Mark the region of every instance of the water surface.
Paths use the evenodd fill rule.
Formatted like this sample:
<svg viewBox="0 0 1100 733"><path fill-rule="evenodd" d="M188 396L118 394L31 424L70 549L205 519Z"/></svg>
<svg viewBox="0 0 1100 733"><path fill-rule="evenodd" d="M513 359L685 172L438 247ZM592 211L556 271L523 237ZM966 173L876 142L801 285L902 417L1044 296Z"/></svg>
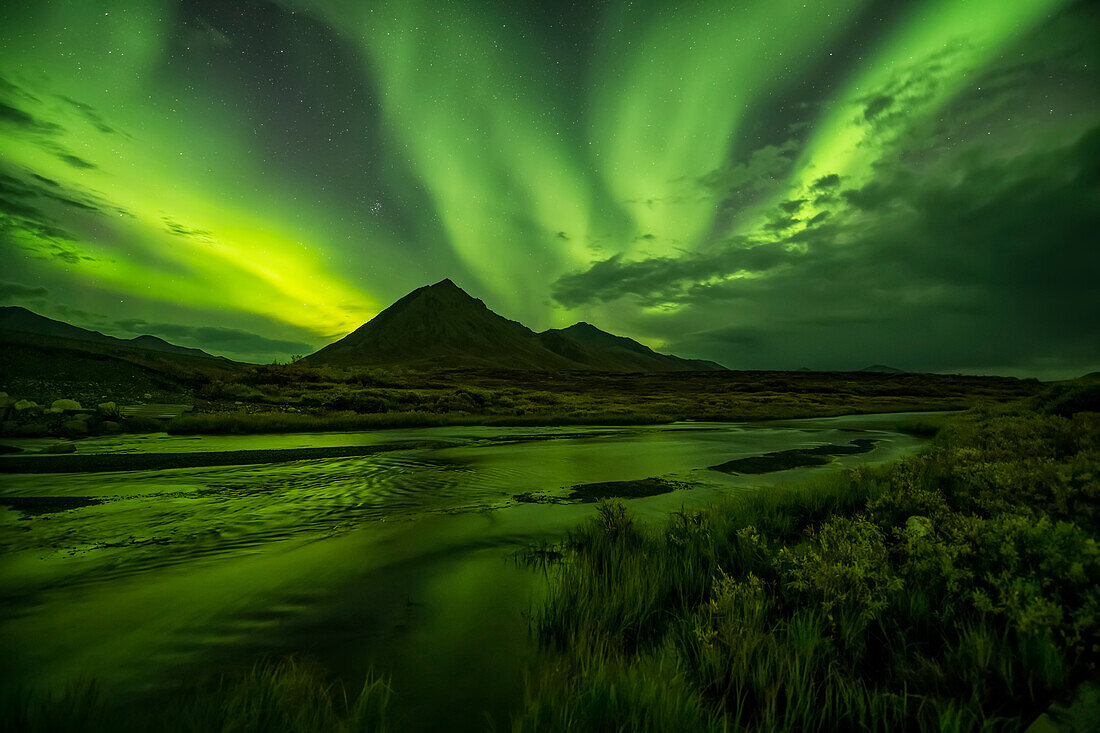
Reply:
<svg viewBox="0 0 1100 733"><path fill-rule="evenodd" d="M894 429L912 416L898 414L737 424L685 423L662 426L532 428L456 427L365 432L234 436L115 436L79 441L78 452L183 452L384 444L386 451L366 456L274 464L106 473L0 475L0 497L94 497L102 503L51 513L33 515L0 506L0 645L7 660L0 674L0 687L57 688L74 676L95 676L117 694L136 694L180 685L206 673L252 664L260 655L306 654L354 685L370 666L392 675L403 729L484 729L486 711L502 725L522 686L522 668L533 653L524 613L544 590L543 578L510 560L515 551L533 542L557 538L595 511L591 504L522 504L513 497L526 491L564 498L575 484L663 477L692 487L626 502L641 516L656 519L682 508L700 507L737 492L758 491L823 469L805 468L753 476L727 475L704 467L775 451L874 439L876 448L866 454L837 456L831 467L892 460L915 450L921 442Z"/></svg>

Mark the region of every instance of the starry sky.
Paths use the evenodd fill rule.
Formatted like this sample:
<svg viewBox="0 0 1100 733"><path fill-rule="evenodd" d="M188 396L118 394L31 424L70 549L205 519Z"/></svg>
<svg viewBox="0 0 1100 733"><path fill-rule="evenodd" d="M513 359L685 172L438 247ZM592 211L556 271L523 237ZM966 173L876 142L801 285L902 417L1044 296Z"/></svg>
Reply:
<svg viewBox="0 0 1100 733"><path fill-rule="evenodd" d="M880 362L904 369L1066 378L1100 368L1100 76L1100 3L1062 0L877 0L640 2L256 0L27 1L0 3L0 301L122 337L148 333L238 359L265 362L311 351L347 333L411 289L449 277L495 310L539 330L584 320L682 356L714 359L736 369L853 369Z"/></svg>

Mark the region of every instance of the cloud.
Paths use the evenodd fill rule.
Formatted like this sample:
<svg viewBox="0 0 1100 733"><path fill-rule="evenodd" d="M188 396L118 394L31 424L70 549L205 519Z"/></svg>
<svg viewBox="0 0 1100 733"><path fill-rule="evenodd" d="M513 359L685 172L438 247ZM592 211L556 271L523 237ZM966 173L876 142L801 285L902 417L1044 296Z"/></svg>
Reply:
<svg viewBox="0 0 1100 733"><path fill-rule="evenodd" d="M170 234L180 237L194 239L203 242L210 243L214 241L214 236L211 231L202 229L188 227L179 223L171 218L166 216L163 220L166 229Z"/></svg>
<svg viewBox="0 0 1100 733"><path fill-rule="evenodd" d="M1100 303L1094 295L1100 267L1092 242L1100 224L1100 126L1070 144L1009 155L994 144L943 159L918 176L901 162L879 166L874 181L850 190L812 220L815 225L790 233L778 232L772 245L733 240L712 251L630 261L618 256L558 279L552 293L562 306L573 307L630 298L643 305L677 306L685 320L669 320L669 347L736 365L797 367L812 357L839 360L861 353L902 362L904 368L933 368L937 363L1001 365L1053 357L1100 363ZM685 324L705 321L707 313L736 319L740 325L693 332Z"/></svg>
<svg viewBox="0 0 1100 733"><path fill-rule="evenodd" d="M99 168L97 165L78 156L67 152L58 152L57 157L64 162L75 168L83 170Z"/></svg>
<svg viewBox="0 0 1100 733"><path fill-rule="evenodd" d="M632 294L647 306L690 299L690 292L700 282L716 277L724 279L747 273L756 274L776 268L788 260L789 253L776 246L752 246L741 240L732 240L712 254L680 257L658 257L626 262L620 253L596 263L587 271L562 276L553 286L552 294L556 301L565 307L576 307L597 302L607 302Z"/></svg>
<svg viewBox="0 0 1100 733"><path fill-rule="evenodd" d="M825 191L834 189L840 184L841 178L839 175L834 173L820 177L814 181L810 188L815 191Z"/></svg>
<svg viewBox="0 0 1100 733"><path fill-rule="evenodd" d="M4 282L0 281L0 302L4 302L32 300L42 299L48 296L49 292L45 287L37 286L28 286L12 282Z"/></svg>
<svg viewBox="0 0 1100 733"><path fill-rule="evenodd" d="M59 125L49 122L45 122L18 108L0 101L0 124L5 124L25 133L51 135L58 132L62 129Z"/></svg>
<svg viewBox="0 0 1100 733"><path fill-rule="evenodd" d="M146 320L139 318L129 318L127 319L114 320L113 324L114 326L125 331L135 333L140 333L140 329L149 324Z"/></svg>
<svg viewBox="0 0 1100 733"><path fill-rule="evenodd" d="M865 119L869 121L874 119L878 115L893 105L894 97L887 95L877 95L866 102L863 115Z"/></svg>
<svg viewBox="0 0 1100 733"><path fill-rule="evenodd" d="M68 321L73 321L82 322L86 324L96 324L96 327L100 327L106 322L107 318L105 315L88 311L83 309L70 307L62 304L54 304L51 307L54 312L62 318Z"/></svg>
<svg viewBox="0 0 1100 733"><path fill-rule="evenodd" d="M64 95L59 95L58 98L74 108L91 124L99 131L108 134L113 134L117 131L105 122L101 115L91 106Z"/></svg>
<svg viewBox="0 0 1100 733"><path fill-rule="evenodd" d="M137 318L114 321L117 327L131 333L148 333L182 345L195 346L206 350L236 354L277 354L310 353L315 349L306 344L287 340L273 339L240 329L208 326L191 326L163 323L150 323Z"/></svg>

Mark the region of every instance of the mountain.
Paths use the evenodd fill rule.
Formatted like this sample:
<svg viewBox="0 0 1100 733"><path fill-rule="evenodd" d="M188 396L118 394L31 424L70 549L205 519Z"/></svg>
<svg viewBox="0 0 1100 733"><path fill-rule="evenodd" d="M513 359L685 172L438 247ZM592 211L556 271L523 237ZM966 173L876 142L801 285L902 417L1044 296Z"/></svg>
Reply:
<svg viewBox="0 0 1100 733"><path fill-rule="evenodd" d="M586 322L580 322L564 329L549 329L538 334L540 340L549 350L593 369L620 371L706 371L725 370L722 366L714 362L701 360L692 360L658 353L637 341L608 333Z"/></svg>
<svg viewBox="0 0 1100 733"><path fill-rule="evenodd" d="M0 330L92 343L100 345L113 346L209 359L221 359L198 349L177 346L155 336L143 335L130 339L121 339L45 317L18 306L0 307Z"/></svg>
<svg viewBox="0 0 1100 733"><path fill-rule="evenodd" d="M637 342L604 332L586 323L537 333L523 325L494 313L479 299L473 298L448 278L432 285L418 288L397 301L352 333L305 358L304 364L367 365L387 364L418 367L442 367L545 370L655 371L720 370L720 365L659 354Z"/></svg>
<svg viewBox="0 0 1100 733"><path fill-rule="evenodd" d="M904 370L889 366L880 364L878 365L871 365L863 368L857 371L868 373L889 374L902 374L906 373Z"/></svg>

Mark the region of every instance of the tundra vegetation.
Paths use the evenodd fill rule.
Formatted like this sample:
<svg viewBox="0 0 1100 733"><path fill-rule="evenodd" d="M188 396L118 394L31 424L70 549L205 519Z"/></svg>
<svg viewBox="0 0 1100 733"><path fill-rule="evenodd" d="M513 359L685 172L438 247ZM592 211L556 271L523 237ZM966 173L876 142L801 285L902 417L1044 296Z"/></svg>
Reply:
<svg viewBox="0 0 1100 733"><path fill-rule="evenodd" d="M923 453L888 466L855 468L772 491L752 493L705 511L678 513L661 526L642 525L622 503L602 503L595 518L574 532L552 556L551 592L532 622L543 651L514 724L515 731L646 731L1019 730L1095 674L1100 655L1100 420L1097 389L1059 388L1025 404L972 411L946 423Z"/></svg>

